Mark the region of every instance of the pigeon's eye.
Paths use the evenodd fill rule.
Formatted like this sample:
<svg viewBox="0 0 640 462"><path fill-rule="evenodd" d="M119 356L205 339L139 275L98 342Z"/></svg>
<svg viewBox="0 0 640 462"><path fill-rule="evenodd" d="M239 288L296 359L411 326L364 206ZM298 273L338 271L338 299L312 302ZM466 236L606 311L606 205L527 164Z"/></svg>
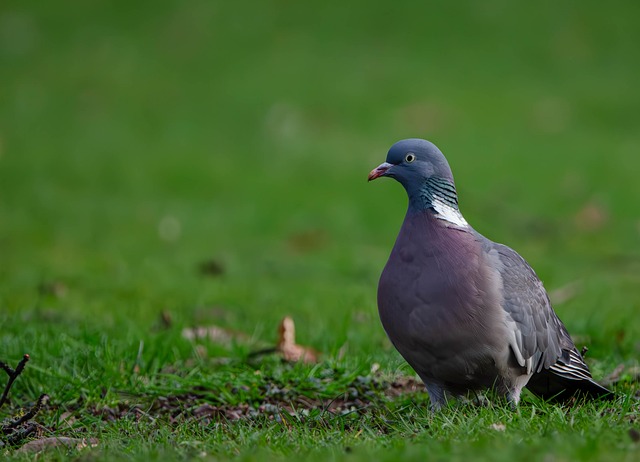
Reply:
<svg viewBox="0 0 640 462"><path fill-rule="evenodd" d="M408 163L412 163L416 158L415 154L411 153L407 153L405 157L405 161Z"/></svg>

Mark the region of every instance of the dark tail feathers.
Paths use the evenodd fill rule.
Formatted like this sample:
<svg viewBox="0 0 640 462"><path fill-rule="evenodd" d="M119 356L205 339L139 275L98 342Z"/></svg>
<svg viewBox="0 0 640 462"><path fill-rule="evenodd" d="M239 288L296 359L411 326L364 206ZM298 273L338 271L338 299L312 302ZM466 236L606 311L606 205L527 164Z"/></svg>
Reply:
<svg viewBox="0 0 640 462"><path fill-rule="evenodd" d="M544 370L539 373L533 375L526 387L534 394L546 400L557 402L566 401L573 397L585 397L591 399L603 399L610 400L615 397L614 393L590 379L585 379L573 380L558 376L550 370Z"/></svg>
<svg viewBox="0 0 640 462"><path fill-rule="evenodd" d="M544 399L554 401L565 401L572 397L585 397L591 399L613 399L615 395L611 391L600 385L593 380L590 372L581 355L575 349L570 351L567 359L560 359L548 369L543 370L533 375L527 385L528 389L536 395Z"/></svg>

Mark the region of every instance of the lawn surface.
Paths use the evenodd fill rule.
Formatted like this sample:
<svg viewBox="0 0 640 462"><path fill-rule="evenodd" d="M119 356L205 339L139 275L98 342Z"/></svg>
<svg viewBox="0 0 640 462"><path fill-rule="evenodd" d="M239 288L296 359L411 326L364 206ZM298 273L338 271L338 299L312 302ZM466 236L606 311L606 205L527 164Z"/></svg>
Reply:
<svg viewBox="0 0 640 462"><path fill-rule="evenodd" d="M247 1L30 2L7 0L0 8L0 360L14 367L26 352L32 357L0 412L0 420L30 407L42 392L51 397L35 421L42 426L39 435L97 439L96 448L50 450L46 457L55 460L287 459L294 460L637 460L640 456L637 386L640 339L640 62L638 55L640 8L638 2L578 2L516 5L506 1L438 2L325 2ZM587 358L596 379L606 378L621 364L625 368L612 386L621 395L619 401L559 407L525 396L517 413L500 403L482 407L459 403L434 416L412 371L389 344L376 316L376 282L397 234L407 203L403 189L391 179L366 184L367 172L384 160L389 145L405 137L425 137L439 144L453 168L464 216L481 234L517 249L537 270L578 347L589 346ZM275 355L250 355L277 342L279 322L287 315L295 320L297 341L322 353L318 364L288 364ZM185 339L185 328L218 326L222 335L196 340ZM34 458L4 447L1 457Z"/></svg>

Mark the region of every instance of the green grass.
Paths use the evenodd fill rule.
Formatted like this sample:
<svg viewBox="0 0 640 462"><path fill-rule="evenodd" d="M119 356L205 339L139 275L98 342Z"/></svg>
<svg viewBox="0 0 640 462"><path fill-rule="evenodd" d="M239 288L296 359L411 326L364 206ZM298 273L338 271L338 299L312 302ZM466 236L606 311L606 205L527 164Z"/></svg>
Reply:
<svg viewBox="0 0 640 462"><path fill-rule="evenodd" d="M392 181L366 183L367 172L384 160L388 147L401 137L426 137L441 146L454 170L464 216L478 231L521 252L552 291L577 282L577 293L554 307L580 345L587 344L594 376L601 379L618 365L637 366L640 334L640 182L640 63L637 59L639 6L633 1L517 5L504 1L449 3L296 2L268 1L210 2L122 2L3 2L0 17L0 359L15 365L25 352L33 358L12 389L12 407L2 409L2 418L47 392L52 400L36 420L56 435L94 437L101 442L95 449L51 452L50 459L220 459L417 460L636 460L640 448L628 434L637 425L637 384L627 375L617 387L622 399L612 405L594 403L564 409L527 397L515 414L505 406L477 407L462 404L431 416L425 393L387 396L384 384L412 373L389 344L376 316L376 283L401 222L406 204L403 189ZM205 390L185 411L203 405L261 407L273 386L286 389L280 403L303 396L324 403L359 389L370 405L343 414L315 410L287 415L263 411L239 420L178 418L153 408L162 397ZM299 342L324 353L320 365L286 365L271 357L249 362L248 352L275 342L278 322L287 314L295 318ZM181 338L182 328L212 324L248 334L246 339L227 345ZM197 265L212 258L225 269L220 276L201 275ZM162 311L172 314L169 328L160 321ZM98 410L120 409L115 420Z"/></svg>

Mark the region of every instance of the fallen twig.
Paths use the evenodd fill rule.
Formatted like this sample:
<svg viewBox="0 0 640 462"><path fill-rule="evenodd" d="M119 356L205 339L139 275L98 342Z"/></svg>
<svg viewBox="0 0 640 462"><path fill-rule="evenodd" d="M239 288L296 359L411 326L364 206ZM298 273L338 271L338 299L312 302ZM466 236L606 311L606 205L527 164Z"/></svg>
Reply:
<svg viewBox="0 0 640 462"><path fill-rule="evenodd" d="M5 425L0 428L0 432L3 434L8 434L14 431L16 428L32 419L42 408L45 403L49 400L49 396L45 394L41 394L36 403L29 411L19 418Z"/></svg>
<svg viewBox="0 0 640 462"><path fill-rule="evenodd" d="M0 362L0 368L4 370L9 376L9 379L6 385L2 395L0 398L0 408L5 404L9 391L17 377L21 374L30 358L28 354L25 354L22 359L19 363L15 370L13 369L4 362Z"/></svg>
<svg viewBox="0 0 640 462"><path fill-rule="evenodd" d="M20 446L24 442L26 438L34 433L38 430L39 425L31 421L47 402L49 398L47 394L42 394L31 408L23 415L10 419L5 420L0 426L0 447L7 446L13 447ZM4 370L9 377L0 400L0 407L6 403L11 388L16 379L23 371L30 358L26 353L15 369L12 368L4 362L0 362L0 369Z"/></svg>

